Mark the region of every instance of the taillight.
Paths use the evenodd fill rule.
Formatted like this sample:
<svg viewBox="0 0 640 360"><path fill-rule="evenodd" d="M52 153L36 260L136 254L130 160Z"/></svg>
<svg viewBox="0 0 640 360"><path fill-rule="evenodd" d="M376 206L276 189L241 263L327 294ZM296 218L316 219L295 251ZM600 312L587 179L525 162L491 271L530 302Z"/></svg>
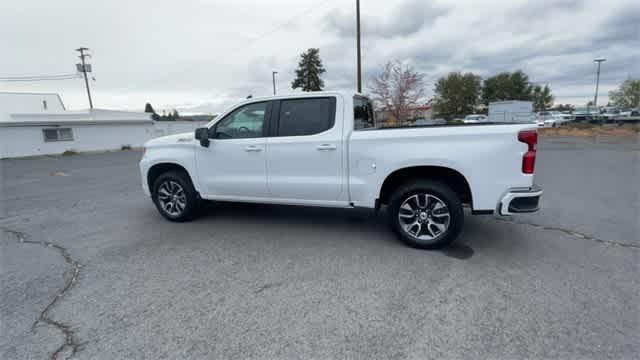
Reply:
<svg viewBox="0 0 640 360"><path fill-rule="evenodd" d="M536 130L523 130L518 133L518 141L528 144L528 151L524 154L522 164L522 172L526 174L533 174L535 169L536 152L537 150L538 135Z"/></svg>

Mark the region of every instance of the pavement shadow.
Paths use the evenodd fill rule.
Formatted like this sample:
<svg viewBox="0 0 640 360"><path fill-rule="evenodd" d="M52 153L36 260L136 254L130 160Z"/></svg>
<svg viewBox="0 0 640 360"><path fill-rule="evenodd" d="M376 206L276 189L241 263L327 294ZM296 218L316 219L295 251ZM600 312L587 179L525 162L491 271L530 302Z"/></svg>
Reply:
<svg viewBox="0 0 640 360"><path fill-rule="evenodd" d="M294 222L307 223L378 223L383 219L371 210L363 209L350 209L284 205L243 203L229 202L208 202L202 207L200 219L219 219L236 218L241 217L245 219L259 218L260 219L269 219L275 221L282 220L288 223Z"/></svg>
<svg viewBox="0 0 640 360"><path fill-rule="evenodd" d="M346 235L355 228L367 231L388 233L388 236L375 236L367 237L371 240L385 238L395 245L404 246L402 242L396 238L388 228L386 214L384 209L377 214L369 209L348 209L282 205L224 202L209 202L203 207L200 220L220 220L267 221L276 225L310 227L319 225L327 228L344 230ZM471 258L475 252L473 248L459 240L442 250L436 251L448 257L459 260L466 260Z"/></svg>
<svg viewBox="0 0 640 360"><path fill-rule="evenodd" d="M440 251L445 255L445 256L460 260L465 260L469 259L474 255L475 251L469 246L465 244L461 243L454 242L454 243Z"/></svg>

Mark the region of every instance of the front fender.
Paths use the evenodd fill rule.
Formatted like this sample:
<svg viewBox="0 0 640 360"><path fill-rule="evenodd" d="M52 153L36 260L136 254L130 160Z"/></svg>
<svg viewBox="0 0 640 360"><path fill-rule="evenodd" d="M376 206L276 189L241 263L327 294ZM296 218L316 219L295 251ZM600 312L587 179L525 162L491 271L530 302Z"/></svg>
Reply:
<svg viewBox="0 0 640 360"><path fill-rule="evenodd" d="M195 163L195 155L193 147L186 144L183 146L159 147L148 148L145 153L139 164L140 171L142 179L142 184L144 192L150 196L150 190L147 182L149 170L156 165L165 164L173 164L184 168L190 177L196 191L200 192L200 184L197 175L197 169Z"/></svg>

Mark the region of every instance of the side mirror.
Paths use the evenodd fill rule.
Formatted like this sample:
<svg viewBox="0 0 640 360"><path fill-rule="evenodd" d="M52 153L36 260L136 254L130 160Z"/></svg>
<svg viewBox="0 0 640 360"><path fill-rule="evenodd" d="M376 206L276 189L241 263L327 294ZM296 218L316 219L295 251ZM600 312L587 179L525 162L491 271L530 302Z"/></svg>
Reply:
<svg viewBox="0 0 640 360"><path fill-rule="evenodd" d="M209 147L210 143L209 136L209 129L205 127L201 128L197 128L195 131L195 139L199 140L202 147Z"/></svg>

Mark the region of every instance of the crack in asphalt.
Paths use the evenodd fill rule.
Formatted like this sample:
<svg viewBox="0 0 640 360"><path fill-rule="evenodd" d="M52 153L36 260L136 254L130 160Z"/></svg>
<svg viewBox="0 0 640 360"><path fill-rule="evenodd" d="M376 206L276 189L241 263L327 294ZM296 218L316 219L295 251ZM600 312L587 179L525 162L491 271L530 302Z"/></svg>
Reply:
<svg viewBox="0 0 640 360"><path fill-rule="evenodd" d="M496 220L512 224L521 225L525 225L544 230L548 230L559 231L574 237L576 238L588 240L599 243L629 248L640 249L640 244L635 244L611 240L607 240L598 238L588 235L571 230L559 227L542 225L534 223L524 222L506 218L495 217Z"/></svg>
<svg viewBox="0 0 640 360"><path fill-rule="evenodd" d="M282 282L271 282L273 283L268 283L264 285L263 285L254 291L254 294L258 294L264 291L272 288L277 287L284 285L284 283Z"/></svg>
<svg viewBox="0 0 640 360"><path fill-rule="evenodd" d="M81 348L83 344L78 342L74 332L69 325L63 323L50 318L49 313L56 304L58 300L64 296L73 286L77 281L82 265L73 259L67 249L59 245L50 242L40 241L32 241L26 239L26 235L22 232L5 228L0 229L5 232L13 235L17 238L19 243L39 245L57 250L68 264L72 265L72 277L66 282L64 286L40 313L39 317L36 319L31 328L34 333L38 324L43 323L55 327L63 333L65 340L50 356L50 360L57 360L59 355L65 350L69 350L70 352L66 359L73 357Z"/></svg>

